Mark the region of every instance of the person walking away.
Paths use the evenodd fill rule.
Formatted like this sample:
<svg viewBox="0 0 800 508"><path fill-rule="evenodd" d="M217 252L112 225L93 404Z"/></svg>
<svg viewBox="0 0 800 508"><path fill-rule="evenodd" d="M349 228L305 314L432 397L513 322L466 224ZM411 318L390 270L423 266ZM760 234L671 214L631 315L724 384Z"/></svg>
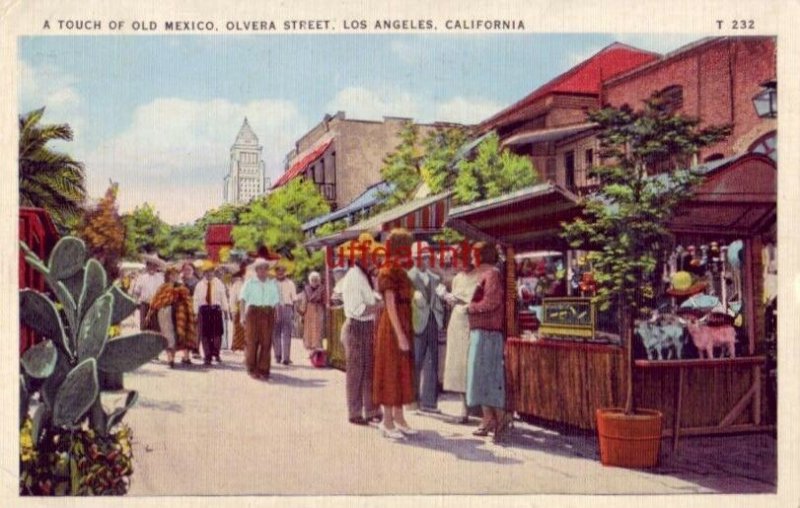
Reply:
<svg viewBox="0 0 800 508"><path fill-rule="evenodd" d="M498 259L496 247L491 243L478 242L473 249L473 263L477 268L478 284L472 300L467 309L470 328L470 343L468 357L466 400L469 406L481 405L483 413L482 423L473 434L479 436L485 436L492 432L494 441L499 442L510 424L510 420L506 414L503 322L505 317L502 276L496 265Z"/></svg>
<svg viewBox="0 0 800 508"><path fill-rule="evenodd" d="M191 260L186 260L181 267L181 274L180 274L182 283L187 287L191 295L194 295L195 288L200 279L197 277L195 267ZM196 343L194 348L192 351L194 357L200 359L199 344Z"/></svg>
<svg viewBox="0 0 800 508"><path fill-rule="evenodd" d="M444 307L443 302L437 291L441 278L430 270L431 260L431 250L426 242L416 242L412 249L412 259L415 264L407 273L414 289L412 315L413 315L414 343L415 387L420 411L431 413L442 413L437 407L438 391L438 364L439 332L444 322Z"/></svg>
<svg viewBox="0 0 800 508"><path fill-rule="evenodd" d="M213 263L208 259L203 266L203 278L197 283L194 293L194 309L197 315L198 323L198 332L203 349L204 359L204 365L211 365L212 358L221 364L220 351L223 328L223 320L228 311L228 301L223 283L215 275Z"/></svg>
<svg viewBox="0 0 800 508"><path fill-rule="evenodd" d="M245 364L250 378L267 380L270 374L271 352L271 345L275 320L275 309L280 299L278 287L274 279L269 277L269 268L270 264L265 258L258 258L252 265L255 272L255 277L247 279L242 287L239 297L240 318L244 327L245 343Z"/></svg>
<svg viewBox="0 0 800 508"><path fill-rule="evenodd" d="M318 272L313 271L309 274L308 281L303 291L304 297L304 303L302 311L303 321L303 338L305 349L311 352L322 349L322 339L324 331L324 311L325 289L321 282L321 277Z"/></svg>
<svg viewBox="0 0 800 508"><path fill-rule="evenodd" d="M340 338L345 350L346 362L346 396L349 422L358 425L366 425L371 422L378 423L382 420L379 406L373 403L373 389L375 317L382 304L380 298L375 292L369 273L372 262L368 255L366 260L354 259L351 267L340 282L340 288L345 317L341 331ZM356 241L358 245L366 245L373 253L377 246L370 234L362 234Z"/></svg>
<svg viewBox="0 0 800 508"><path fill-rule="evenodd" d="M383 405L383 422L380 427L384 436L393 439L401 439L406 435L412 435L417 432L408 426L403 413L403 405L414 403L416 395L414 385L414 365L412 337L413 328L411 311L412 285L405 270L398 262L390 256L380 269L378 279L378 288L385 306L380 318L375 346L375 360L373 379L373 404ZM389 254L409 251L414 238L405 229L395 229L390 234L386 242Z"/></svg>
<svg viewBox="0 0 800 508"><path fill-rule="evenodd" d="M229 294L229 309L232 315L233 327L233 335L231 347L231 351L243 351L245 348L244 328L243 323L244 321L243 310L239 304L241 292L243 286L248 263L242 261L239 271L234 274Z"/></svg>
<svg viewBox="0 0 800 508"><path fill-rule="evenodd" d="M287 271L286 266L282 264L278 264L275 269L276 275L276 283L278 288L280 301L276 311L276 318L273 336L273 346L276 362L280 362L284 365L289 365L293 363L290 356L292 335L294 319L294 304L297 298L297 292L295 284L291 279L287 277Z"/></svg>
<svg viewBox="0 0 800 508"><path fill-rule="evenodd" d="M160 286L150 303L148 320L152 318L152 314L156 315L161 332L168 340L167 355L169 367L174 368L176 351L183 351L182 364L192 364L188 353L196 347L197 339L192 297L187 287L180 282L178 268L169 267L165 272L165 283Z"/></svg>
<svg viewBox="0 0 800 508"><path fill-rule="evenodd" d="M478 273L470 263L462 267L460 272L452 279L452 288L450 292L443 292L443 298L452 308L447 329L447 344L443 380L443 390L460 394L462 404L458 418L458 423L468 423L469 419L466 397L467 365L470 340L470 327L467 309L472 299L478 284Z"/></svg>
<svg viewBox="0 0 800 508"><path fill-rule="evenodd" d="M137 276L131 288L131 294L138 303L140 323L140 330L143 331L149 330L154 331L158 331L157 321L153 319L150 321L146 320L148 316L155 317L148 312L150 303L159 288L164 282L164 274L158 271L165 267L165 263L156 255L151 255L147 254L142 256L145 263L145 271Z"/></svg>

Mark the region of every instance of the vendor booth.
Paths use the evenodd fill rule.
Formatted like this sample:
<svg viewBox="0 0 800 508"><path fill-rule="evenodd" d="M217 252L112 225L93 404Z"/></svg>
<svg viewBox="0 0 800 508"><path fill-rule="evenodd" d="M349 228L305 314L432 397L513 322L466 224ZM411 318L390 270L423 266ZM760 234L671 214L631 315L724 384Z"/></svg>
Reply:
<svg viewBox="0 0 800 508"><path fill-rule="evenodd" d="M644 316L637 329L634 389L638 406L661 410L665 417L665 435L685 435L767 430L763 400L765 307L775 292L776 169L773 160L751 152L695 168L702 177L693 194L679 209L669 224L675 236L675 248L663 260L662 284L654 286L652 315ZM626 371L614 311L600 312L591 299L594 284L590 267L582 253L570 251L560 234L562 224L581 214L581 199L554 183L543 183L506 196L452 209L446 224L474 240L496 241L505 251L507 283L507 330L506 353L507 401L509 409L527 417L594 430L596 409L623 405ZM707 339L711 343L705 356L695 344Z"/></svg>
<svg viewBox="0 0 800 508"><path fill-rule="evenodd" d="M329 364L336 368L344 370L346 365L344 348L340 341L340 333L344 320L344 313L340 303L333 299L333 289L349 267L349 253L339 250L344 243L358 238L361 233L369 233L380 242L392 229L400 227L407 229L419 240L424 240L441 231L450 205L450 191L411 201L380 213L337 233L324 237L312 239L305 244L309 249L321 248L325 250L325 266L326 306L328 310L325 329L325 341Z"/></svg>

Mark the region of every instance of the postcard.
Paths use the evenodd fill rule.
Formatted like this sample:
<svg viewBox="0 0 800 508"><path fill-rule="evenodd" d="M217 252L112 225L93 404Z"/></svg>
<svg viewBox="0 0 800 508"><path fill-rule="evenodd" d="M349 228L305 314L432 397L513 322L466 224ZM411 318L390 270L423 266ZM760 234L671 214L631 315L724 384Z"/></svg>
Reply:
<svg viewBox="0 0 800 508"><path fill-rule="evenodd" d="M4 271L2 323L9 337L2 356L6 405L2 435L3 499L8 506L82 505L87 496L114 495L122 505L442 504L549 505L664 503L781 505L797 501L796 343L781 340L796 331L795 179L798 95L793 84L799 48L790 23L799 10L792 2L547 2L265 3L108 4L43 1L7 4L3 10L4 163L2 250L15 264Z"/></svg>

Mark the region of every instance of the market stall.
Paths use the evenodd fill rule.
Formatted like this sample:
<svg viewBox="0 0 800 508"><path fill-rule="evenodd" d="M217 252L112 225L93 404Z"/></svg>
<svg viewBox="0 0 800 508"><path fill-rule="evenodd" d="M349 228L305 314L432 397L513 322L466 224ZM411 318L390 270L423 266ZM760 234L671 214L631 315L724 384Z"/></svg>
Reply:
<svg viewBox="0 0 800 508"><path fill-rule="evenodd" d="M400 227L408 229L417 240L429 240L431 236L441 231L450 205L450 191L439 194L419 198L382 212L334 234L310 240L304 245L312 249L325 249L325 262L326 305L328 312L325 329L325 341L329 364L336 368L344 370L346 366L344 348L339 339L340 330L344 322L344 313L341 306L332 298L335 285L349 267L350 254L340 247L347 242L356 239L362 233L369 233L380 242L392 229Z"/></svg>
<svg viewBox="0 0 800 508"><path fill-rule="evenodd" d="M664 260L664 285L655 288L654 301L669 304L660 311L665 314L690 301L677 315L681 320L677 341L686 346L679 355L665 351L662 357L648 358L642 339L634 373L637 406L658 409L665 413L665 435L686 435L766 429L762 399L764 315L765 288L774 286L767 261L775 245L776 173L774 161L756 154L745 154L698 167L702 180L692 197L679 209L670 224L676 246L683 246L681 262L696 271L688 281L673 277L684 265L671 267L669 257ZM624 401L624 353L613 325L613 314L599 312L591 300L591 267L581 268L581 253L570 252L560 236L560 224L581 214L580 199L557 185L547 182L504 197L452 209L446 224L475 240L497 241L506 251L507 297L507 323L506 362L509 408L525 416L593 430L595 408L620 406ZM518 254L558 250L566 268L559 275L565 278L561 294L544 295L539 301L523 293L518 261ZM731 355L721 342L711 349L712 358L697 358L690 330L705 334L730 336L728 328L711 328L711 324L735 327L736 348ZM717 310L729 316L708 316L713 309L704 307L717 301L726 305ZM525 312L533 307L537 318L531 327ZM714 262L712 246L727 259ZM655 314L644 322L666 319ZM703 287L694 296L684 291ZM696 246L688 258L688 246ZM676 282L689 286L674 288Z"/></svg>

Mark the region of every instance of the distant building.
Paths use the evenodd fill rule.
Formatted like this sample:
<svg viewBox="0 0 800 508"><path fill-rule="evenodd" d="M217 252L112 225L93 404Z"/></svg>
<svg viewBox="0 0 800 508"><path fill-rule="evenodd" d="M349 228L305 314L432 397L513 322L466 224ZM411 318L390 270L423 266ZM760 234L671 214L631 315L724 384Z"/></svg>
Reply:
<svg viewBox="0 0 800 508"><path fill-rule="evenodd" d="M241 128L230 151L229 172L225 179L224 199L225 203L242 204L249 202L252 198L265 194L269 184L265 176L265 167L262 158L262 148L256 135L245 118Z"/></svg>
<svg viewBox="0 0 800 508"><path fill-rule="evenodd" d="M333 116L328 115L317 125L301 137L286 157L285 171L271 188L279 188L295 178L302 177L314 182L334 211L351 203L368 189L382 181L380 171L385 157L394 151L400 143L400 132L411 119L396 117L384 117L384 121L371 121L346 119L345 113L340 111ZM420 143L432 130L456 125L443 123L417 124Z"/></svg>

